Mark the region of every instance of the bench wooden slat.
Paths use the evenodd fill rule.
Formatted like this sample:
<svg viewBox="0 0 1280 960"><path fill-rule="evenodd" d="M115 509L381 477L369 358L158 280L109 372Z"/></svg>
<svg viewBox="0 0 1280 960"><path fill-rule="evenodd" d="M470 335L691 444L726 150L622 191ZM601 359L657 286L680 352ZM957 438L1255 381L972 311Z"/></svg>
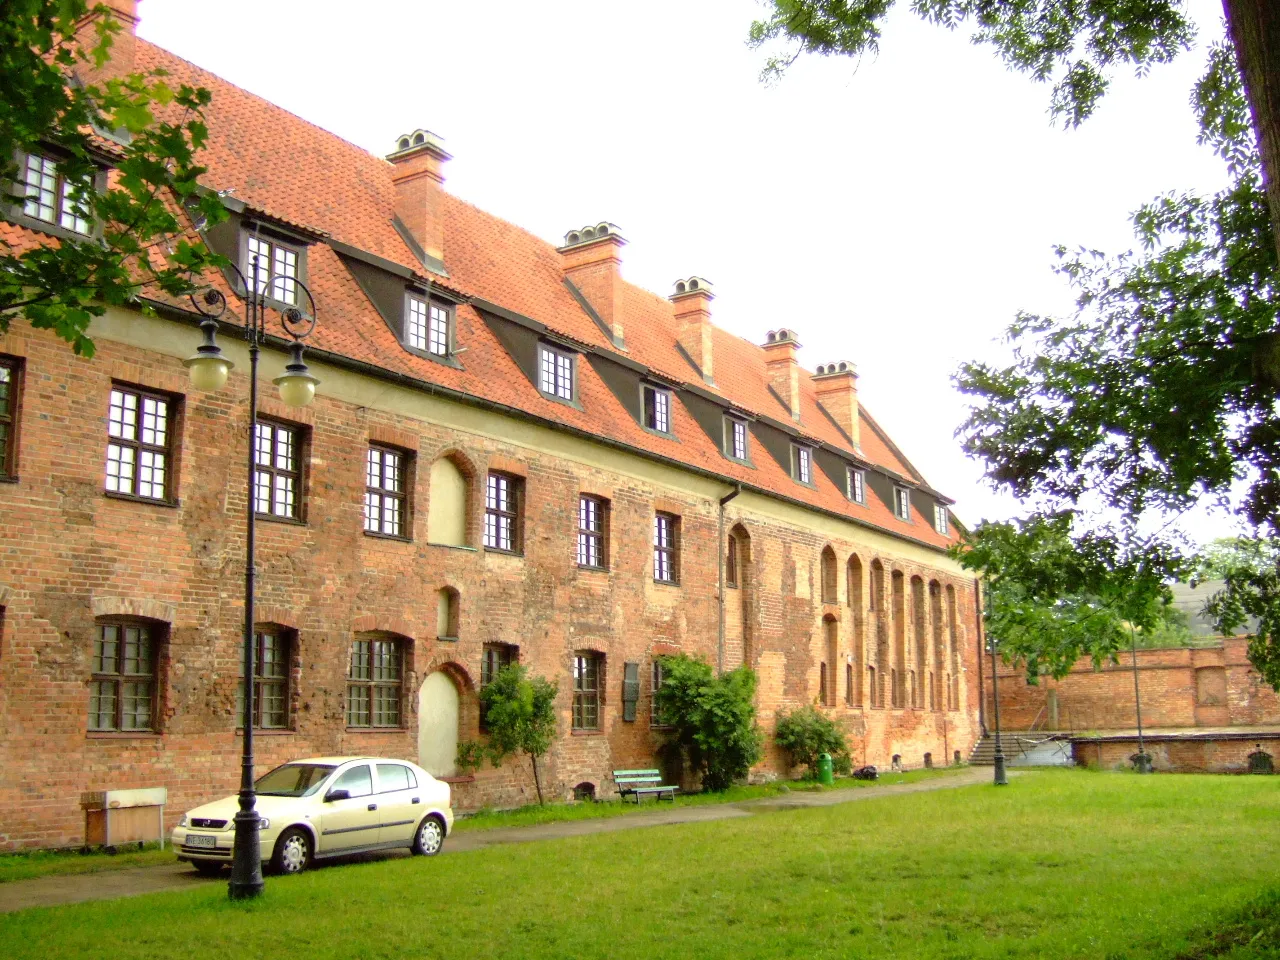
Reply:
<svg viewBox="0 0 1280 960"><path fill-rule="evenodd" d="M667 794L674 804L675 793L679 788L674 785L661 784L661 772L656 769L641 769L639 770L616 770L611 773L620 794L624 800L628 796L632 796L639 805L641 795L654 795L660 800L662 795Z"/></svg>

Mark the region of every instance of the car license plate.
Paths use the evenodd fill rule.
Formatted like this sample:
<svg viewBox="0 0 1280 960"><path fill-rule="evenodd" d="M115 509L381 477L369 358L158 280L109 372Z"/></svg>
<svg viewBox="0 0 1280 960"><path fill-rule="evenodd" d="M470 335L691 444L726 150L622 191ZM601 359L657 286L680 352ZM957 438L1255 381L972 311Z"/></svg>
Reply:
<svg viewBox="0 0 1280 960"><path fill-rule="evenodd" d="M208 835L187 834L185 846L194 847L212 848L216 847L216 836Z"/></svg>

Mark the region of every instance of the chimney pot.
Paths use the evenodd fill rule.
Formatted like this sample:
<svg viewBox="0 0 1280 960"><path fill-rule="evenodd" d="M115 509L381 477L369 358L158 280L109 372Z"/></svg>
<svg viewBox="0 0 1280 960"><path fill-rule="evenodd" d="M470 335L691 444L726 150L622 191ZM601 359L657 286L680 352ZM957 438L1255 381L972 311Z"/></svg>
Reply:
<svg viewBox="0 0 1280 960"><path fill-rule="evenodd" d="M627 244L617 225L606 220L569 231L565 234L565 243L557 250L561 254L565 276L591 306L601 321L609 329L614 346L625 349L625 337L621 315L622 281L620 273L620 249Z"/></svg>
<svg viewBox="0 0 1280 960"><path fill-rule="evenodd" d="M426 255L426 266L438 273L444 273L443 166L451 157L444 148L442 138L428 130L419 128L396 138L396 149L385 158L393 165L392 180L395 187L395 214Z"/></svg>
<svg viewBox="0 0 1280 960"><path fill-rule="evenodd" d="M706 383L713 384L713 333L711 321L710 303L714 298L713 285L704 278L694 276L674 282L674 291L670 297L673 306L678 342L695 365Z"/></svg>

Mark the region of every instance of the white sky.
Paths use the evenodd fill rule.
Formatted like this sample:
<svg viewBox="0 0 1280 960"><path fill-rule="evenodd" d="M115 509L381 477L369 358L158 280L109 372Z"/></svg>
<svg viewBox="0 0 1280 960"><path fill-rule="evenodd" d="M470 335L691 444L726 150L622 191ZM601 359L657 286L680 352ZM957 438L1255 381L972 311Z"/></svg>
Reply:
<svg viewBox="0 0 1280 960"><path fill-rule="evenodd" d="M1213 190L1226 181L1222 166L1196 139L1188 97L1206 57L1202 46L1142 79L1120 75L1096 116L1075 132L1049 125L1049 88L1005 70L991 50L919 21L903 0L891 14L875 60L802 58L776 88L757 81L764 55L745 46L748 26L765 8L752 0L620 4L573 0L552 3L275 0L147 0L140 4L140 35L380 155L391 152L396 135L423 126L443 136L452 155L446 186L455 194L556 243L571 228L606 219L622 227L626 279L666 295L677 277L700 274L716 284L715 322L759 344L768 328L795 328L805 367L843 358L858 364L861 399L932 484L957 499L957 512L965 521L1010 516L1017 505L990 492L953 437L965 408L949 377L964 360L1003 357L997 340L1018 309L1053 313L1069 304L1066 287L1050 270L1054 242L1119 251L1133 245L1127 215L1141 203L1169 189ZM1219 0L1187 0L1204 42L1221 33ZM1201 516L1187 526L1200 539L1224 533L1226 521Z"/></svg>

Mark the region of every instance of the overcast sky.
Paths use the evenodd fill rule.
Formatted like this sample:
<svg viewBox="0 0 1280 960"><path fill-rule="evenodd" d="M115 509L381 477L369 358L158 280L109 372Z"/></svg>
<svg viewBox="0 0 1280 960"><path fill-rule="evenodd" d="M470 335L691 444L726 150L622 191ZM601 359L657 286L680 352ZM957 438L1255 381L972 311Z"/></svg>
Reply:
<svg viewBox="0 0 1280 960"><path fill-rule="evenodd" d="M423 126L443 136L452 155L446 187L459 196L558 244L569 229L606 219L619 225L626 239L624 277L666 295L675 279L698 273L716 284L715 322L757 343L779 325L797 330L806 368L841 358L858 364L860 397L927 479L957 500L956 512L967 522L1012 515L1018 505L991 492L952 436L965 410L949 379L962 360L1003 357L997 340L1018 309L1053 313L1069 304L1066 288L1050 270L1055 242L1119 251L1133 244L1127 215L1142 202L1171 189L1213 190L1225 182L1224 167L1196 141L1188 94L1205 61L1203 45L1222 34L1218 0L1187 0L1201 33L1201 46L1143 79L1120 75L1096 116L1075 132L1049 125L1049 88L1004 69L990 50L918 21L901 2L886 25L878 59L801 59L774 88L757 80L764 56L744 45L749 23L765 10L753 0L616 4L590 0L539 2L143 0L139 34L377 154L390 153L397 135ZM1199 517L1188 530L1201 539L1226 531L1226 520Z"/></svg>

